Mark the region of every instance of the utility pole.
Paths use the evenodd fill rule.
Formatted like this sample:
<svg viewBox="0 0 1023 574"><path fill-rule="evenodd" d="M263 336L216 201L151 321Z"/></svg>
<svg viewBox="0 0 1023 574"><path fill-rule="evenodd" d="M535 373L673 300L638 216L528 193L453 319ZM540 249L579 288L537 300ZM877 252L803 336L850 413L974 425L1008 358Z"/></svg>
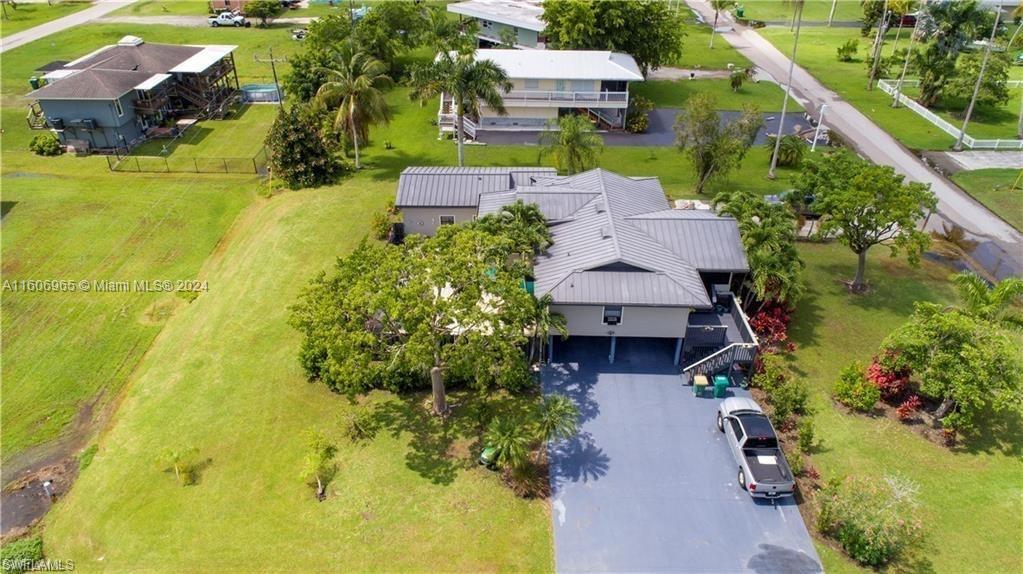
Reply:
<svg viewBox="0 0 1023 574"><path fill-rule="evenodd" d="M796 28L795 30L793 47L789 66L788 75L785 92L779 124L779 128L777 133L768 174L768 178L773 180L776 176L776 169L781 139L784 134L785 115L786 115L788 102L790 98L793 80L793 74L801 27L803 3L799 2L796 6L795 11Z"/></svg>
<svg viewBox="0 0 1023 574"><path fill-rule="evenodd" d="M287 61L286 57L274 58L271 45L269 49L269 56L266 58L261 58L255 54L253 55L254 61L261 63L270 63L274 80L274 83L279 105L283 110L283 94L279 82L275 64L278 62L285 62Z"/></svg>
<svg viewBox="0 0 1023 574"><path fill-rule="evenodd" d="M815 152L815 150L820 132L823 125L824 119L824 115L827 108L827 104L822 104L818 120L818 124L815 131L814 135L814 139L812 143L811 149L811 153Z"/></svg>
<svg viewBox="0 0 1023 574"><path fill-rule="evenodd" d="M827 23L828 27L832 26L838 0L832 0L832 2L829 14Z"/></svg>
<svg viewBox="0 0 1023 574"><path fill-rule="evenodd" d="M905 78L913 51L913 46L916 41L918 33L918 29L921 19L918 14L911 37L910 44L907 50L903 68L898 81L891 106L894 108L898 108L899 106L902 86Z"/></svg>
<svg viewBox="0 0 1023 574"><path fill-rule="evenodd" d="M996 8L996 16L990 37L983 56L981 66L975 83L970 102L968 106L960 132L954 147L954 151L961 151L963 147L963 143L966 132L979 92L988 61L992 50L1000 19L1002 8L1000 3Z"/></svg>
<svg viewBox="0 0 1023 574"><path fill-rule="evenodd" d="M888 9L888 0L884 0L883 9L879 22L877 34L875 41L872 57L872 63L867 89L872 91L874 84L879 58L882 50L884 38L887 28L887 22L889 14Z"/></svg>

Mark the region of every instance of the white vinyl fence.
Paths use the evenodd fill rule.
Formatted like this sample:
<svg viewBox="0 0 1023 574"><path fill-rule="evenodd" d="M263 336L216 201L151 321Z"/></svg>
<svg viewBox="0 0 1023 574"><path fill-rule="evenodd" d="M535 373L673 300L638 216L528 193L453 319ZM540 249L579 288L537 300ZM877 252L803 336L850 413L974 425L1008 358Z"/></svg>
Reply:
<svg viewBox="0 0 1023 574"><path fill-rule="evenodd" d="M937 127L954 138L958 139L961 133L959 129L907 96L900 89L899 102L929 121ZM963 138L963 145L971 149L1023 149L1023 140L1017 139L977 139L966 134ZM898 80L880 80L877 85L881 90L890 95L894 95L898 84ZM1007 87L1019 89L1023 87L1023 81L1018 80L1006 81ZM909 87L915 87L919 85L919 80L903 80L902 89Z"/></svg>

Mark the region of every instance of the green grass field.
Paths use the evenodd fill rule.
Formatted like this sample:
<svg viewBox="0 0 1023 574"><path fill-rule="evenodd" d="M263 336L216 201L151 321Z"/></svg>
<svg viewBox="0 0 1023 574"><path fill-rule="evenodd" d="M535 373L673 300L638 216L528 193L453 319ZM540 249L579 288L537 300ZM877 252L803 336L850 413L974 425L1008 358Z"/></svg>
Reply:
<svg viewBox="0 0 1023 574"><path fill-rule="evenodd" d="M675 81L657 80L638 83L631 87L631 92L649 98L659 107L668 107L681 108L689 97L696 93L705 93L710 95L719 110L740 110L744 104L752 104L767 112L780 111L784 98L784 91L776 84L765 81L758 82L748 81L737 91L732 90L729 79L711 79L689 80L684 79ZM800 111L804 108L797 102L790 98L788 109L792 111Z"/></svg>
<svg viewBox="0 0 1023 574"><path fill-rule="evenodd" d="M792 6L781 0L749 0L738 3L744 6L746 18L764 21L790 21L793 13ZM826 22L832 6L832 0L806 0L803 15L804 21L813 22ZM858 0L837 0L834 18L835 21L857 21L862 19L862 10Z"/></svg>
<svg viewBox="0 0 1023 574"><path fill-rule="evenodd" d="M920 150L936 150L949 149L956 142L953 138L909 109L891 107L891 97L876 88L870 91L866 89L867 78L865 61L868 57L869 41L862 39L857 28L817 28L807 27L802 30L797 56L797 63L908 147ZM1010 102L996 111L975 115L967 131L973 137L1009 139L1015 137L1020 91L1013 89ZM792 34L785 27L768 27L758 32L786 55L791 51ZM839 62L836 57L836 47L851 38L860 39L858 56L855 62ZM891 53L892 41L888 41L885 48L885 55ZM953 125L961 125L961 120L951 119ZM899 45L906 46L906 33ZM894 31L888 36L894 38Z"/></svg>
<svg viewBox="0 0 1023 574"><path fill-rule="evenodd" d="M686 69L711 69L722 70L727 69L729 63L741 68L751 66L750 61L742 55L725 40L719 36L715 37L713 49L710 45L711 27L690 22L684 28L686 36L683 42L683 52L681 58L673 65Z"/></svg>
<svg viewBox="0 0 1023 574"><path fill-rule="evenodd" d="M886 473L898 473L918 481L927 541L914 566L905 571L964 572L1018 572L1023 564L1023 552L1017 542L1023 527L1023 487L1020 482L1019 448L1023 440L1018 424L1002 430L998 440L987 436L968 441L964 448L951 451L928 441L902 425L889 420L845 414L834 407L829 393L841 369L854 360L869 362L884 337L908 318L914 301L956 302L947 279L950 269L926 262L917 270L878 251L869 253L867 271L872 290L864 296L850 296L840 281L854 276L855 256L842 245L803 245L799 248L808 264L804 277L809 291L798 306L790 334L798 348L792 368L812 385L817 433L823 442L812 458L825 479L851 474L879 477ZM827 572L842 572L859 570L835 551L818 546Z"/></svg>
<svg viewBox="0 0 1023 574"><path fill-rule="evenodd" d="M1019 230L1023 231L1023 180L1020 180L1021 171L1017 169L980 169L982 170L965 171L954 174L951 179L972 196Z"/></svg>
<svg viewBox="0 0 1023 574"><path fill-rule="evenodd" d="M209 15L209 2L202 0L141 0L112 12L113 16L142 16L179 15Z"/></svg>
<svg viewBox="0 0 1023 574"><path fill-rule="evenodd" d="M148 141L131 151L135 155L167 155L176 158L208 158L212 157L245 158L252 157L262 149L267 126L272 122L279 110L279 106L266 104L252 104L241 107L237 114L223 120L201 122L190 128L180 137L175 139L156 139Z"/></svg>
<svg viewBox="0 0 1023 574"><path fill-rule="evenodd" d="M51 5L44 3L17 3L15 8L8 4L4 6L4 13L7 15L0 19L0 37L10 35L79 11L89 7L91 3L85 0L65 0Z"/></svg>

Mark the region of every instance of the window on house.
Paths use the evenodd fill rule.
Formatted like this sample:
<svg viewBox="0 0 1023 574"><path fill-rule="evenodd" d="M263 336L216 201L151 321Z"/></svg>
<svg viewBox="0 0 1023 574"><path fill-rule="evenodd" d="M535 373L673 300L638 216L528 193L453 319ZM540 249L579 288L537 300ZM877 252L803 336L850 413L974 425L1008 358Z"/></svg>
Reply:
<svg viewBox="0 0 1023 574"><path fill-rule="evenodd" d="M603 323L607 325L617 325L621 324L623 310L622 306L605 306L603 309Z"/></svg>
<svg viewBox="0 0 1023 574"><path fill-rule="evenodd" d="M539 79L525 79L525 88L528 90L539 90Z"/></svg>
<svg viewBox="0 0 1023 574"><path fill-rule="evenodd" d="M115 98L114 103L114 108L116 112L118 117L123 116L124 112L121 104L119 100Z"/></svg>
<svg viewBox="0 0 1023 574"><path fill-rule="evenodd" d="M441 215L439 219L440 219L440 225L451 225L455 223L455 216L451 215Z"/></svg>
<svg viewBox="0 0 1023 574"><path fill-rule="evenodd" d="M563 80L556 80L556 91L560 92L565 91L565 81Z"/></svg>
<svg viewBox="0 0 1023 574"><path fill-rule="evenodd" d="M487 20L481 20L481 27L489 30L490 29L492 28L492 22Z"/></svg>

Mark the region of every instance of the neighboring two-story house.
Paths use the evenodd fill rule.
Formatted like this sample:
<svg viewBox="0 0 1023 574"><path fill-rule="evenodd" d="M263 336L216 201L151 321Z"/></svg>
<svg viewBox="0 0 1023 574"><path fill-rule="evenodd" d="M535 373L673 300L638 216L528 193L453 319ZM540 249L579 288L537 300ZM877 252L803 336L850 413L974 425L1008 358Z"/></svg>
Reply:
<svg viewBox="0 0 1023 574"><path fill-rule="evenodd" d="M54 62L43 67L41 80L33 78L38 87L26 96L32 99L27 119L31 129L50 130L65 144L104 150L129 149L144 140L148 131L174 118L185 117L202 119L222 117L239 89L233 54L236 45L178 45L145 43L140 37L126 36L115 45L106 46L71 62Z"/></svg>
<svg viewBox="0 0 1023 574"><path fill-rule="evenodd" d="M533 260L534 295L552 295L552 310L565 316L570 335L606 338L612 363L617 337L674 339L674 360L685 376L723 372L747 372L755 357L758 342L732 293L740 287L749 269L736 221L709 211L672 209L657 178L626 177L598 169L571 176L558 176L549 170L536 168L481 168L409 167L402 173L395 205L402 210L406 233L433 234L439 225L462 222L499 211L504 206L519 201L537 205L547 218L553 245Z"/></svg>
<svg viewBox="0 0 1023 574"><path fill-rule="evenodd" d="M585 114L602 129L624 129L629 99L629 82L644 80L634 58L626 54L607 51L557 50L530 51L520 50L480 49L475 56L479 60L490 60L503 69L513 84L511 91L502 95L506 116L483 105L479 117L469 117L465 123L467 135L473 139L477 130L498 130L521 131L542 130L565 114ZM449 95L443 94L440 100L438 123L441 132L453 132L456 121L454 103Z"/></svg>
<svg viewBox="0 0 1023 574"><path fill-rule="evenodd" d="M504 43L506 38L511 34L516 39L513 47L521 49L544 49L546 41L543 34L546 25L542 19L543 9L541 0L468 0L447 5L447 10L464 18L475 20L478 26L478 36L481 48L490 48Z"/></svg>

